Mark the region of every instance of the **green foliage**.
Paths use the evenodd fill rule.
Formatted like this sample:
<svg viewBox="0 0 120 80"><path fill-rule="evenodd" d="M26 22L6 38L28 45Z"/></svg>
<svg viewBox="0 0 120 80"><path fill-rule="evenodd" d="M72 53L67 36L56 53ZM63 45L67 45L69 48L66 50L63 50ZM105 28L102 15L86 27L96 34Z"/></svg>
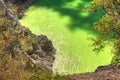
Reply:
<svg viewBox="0 0 120 80"><path fill-rule="evenodd" d="M112 62L113 65L120 66L120 55L116 56L114 56Z"/></svg>
<svg viewBox="0 0 120 80"><path fill-rule="evenodd" d="M119 65L120 61L119 56L120 58L120 25L119 27L120 23L120 0L93 0L91 4L93 4L93 6L91 10L92 11L98 11L100 10L99 7L102 7L102 10L107 14L101 18L98 22L94 23L94 26L97 31L101 33L101 35L95 40L94 41L94 46L96 47L95 49L100 51L100 50L104 48L105 45L106 47L106 44L103 44L107 42L108 45L110 41L111 42L114 44L114 48L113 46L115 57L113 59L112 63L118 65Z"/></svg>

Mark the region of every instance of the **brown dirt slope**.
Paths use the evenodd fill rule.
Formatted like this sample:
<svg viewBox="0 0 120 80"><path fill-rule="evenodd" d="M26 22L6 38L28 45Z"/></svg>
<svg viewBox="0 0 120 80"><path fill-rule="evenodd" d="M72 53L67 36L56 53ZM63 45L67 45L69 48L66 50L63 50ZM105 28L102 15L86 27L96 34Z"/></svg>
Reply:
<svg viewBox="0 0 120 80"><path fill-rule="evenodd" d="M89 73L76 74L70 75L68 76L73 80L120 80L120 67L115 67L117 66L108 65L110 66L101 66L97 68L95 72Z"/></svg>

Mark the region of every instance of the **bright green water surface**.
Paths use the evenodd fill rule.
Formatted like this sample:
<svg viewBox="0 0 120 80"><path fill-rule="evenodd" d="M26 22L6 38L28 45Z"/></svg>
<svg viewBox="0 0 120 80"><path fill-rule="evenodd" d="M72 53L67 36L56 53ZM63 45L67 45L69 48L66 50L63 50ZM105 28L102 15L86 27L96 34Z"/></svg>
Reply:
<svg viewBox="0 0 120 80"><path fill-rule="evenodd" d="M54 64L54 68L56 72L67 74L79 73L88 72L94 71L99 65L105 65L110 64L111 58L112 60L112 56L110 53L110 46L105 48L105 51L101 52L101 54L95 54L95 52L93 52L93 48L94 47L90 46L91 42L92 41L88 40L88 37L95 37L96 33L92 26L93 22L97 21L101 16L102 18L102 14L98 13L87 13L83 12L84 5L89 7L90 6L88 2L91 0L35 0L34 4L32 5L26 13L26 15L21 21L22 25L26 26L27 27L35 34L42 34L47 35L49 39L51 39L54 45L57 50L56 57Z"/></svg>

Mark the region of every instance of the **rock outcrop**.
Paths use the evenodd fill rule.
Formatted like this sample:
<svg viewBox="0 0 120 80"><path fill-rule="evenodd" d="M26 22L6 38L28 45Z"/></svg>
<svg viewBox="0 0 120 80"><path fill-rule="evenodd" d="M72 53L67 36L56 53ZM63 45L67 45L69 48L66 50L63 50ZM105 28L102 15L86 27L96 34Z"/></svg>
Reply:
<svg viewBox="0 0 120 80"><path fill-rule="evenodd" d="M68 80L120 80L120 67L115 66L111 65L107 65L109 66L101 66L97 68L95 72L87 73L76 74L64 76L63 75L63 79L61 80L67 80L65 79L64 78L70 78Z"/></svg>
<svg viewBox="0 0 120 80"><path fill-rule="evenodd" d="M4 0L4 1L7 7L8 6L9 6L17 17L20 18L21 18L25 15L24 14L29 6L31 5L34 0Z"/></svg>
<svg viewBox="0 0 120 80"><path fill-rule="evenodd" d="M12 9L19 5L20 6L16 8L20 8L21 5L14 2L18 1L24 1L24 0L4 0L0 0L0 58L3 63L2 59L7 55L8 56L17 62L21 62L18 64L23 67L21 68L32 68L39 68L39 69L48 71L52 72L53 62L55 58L54 56L56 51L52 44L51 40L50 40L44 35L37 35L33 34L30 30L20 24L18 18L19 17L23 16L23 14L21 14L22 10L19 11L21 12L17 12L18 9ZM28 0L28 1L28 3L26 2L27 0L25 0L25 1L24 3L24 4L21 2L23 8L27 8L29 4L30 5L32 0ZM4 67L5 65L0 65L0 71L2 70L6 71L5 67ZM5 60L6 61L5 64L7 64L8 61L9 63L9 60ZM0 74L1 77L3 75L1 74ZM7 57L5 58L7 59ZM2 64L1 62L0 64ZM12 80L14 80L13 78ZM18 67L19 69L19 66Z"/></svg>

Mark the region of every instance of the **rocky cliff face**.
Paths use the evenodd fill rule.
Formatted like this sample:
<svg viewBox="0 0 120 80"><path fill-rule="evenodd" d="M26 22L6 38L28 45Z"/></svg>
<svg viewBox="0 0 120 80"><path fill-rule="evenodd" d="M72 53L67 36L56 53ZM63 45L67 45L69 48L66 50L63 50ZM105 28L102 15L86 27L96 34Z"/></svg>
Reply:
<svg viewBox="0 0 120 80"><path fill-rule="evenodd" d="M20 18L22 18L23 17L25 12L30 5L31 5L34 0L4 0L4 1L7 7L8 6L9 6L17 17Z"/></svg>
<svg viewBox="0 0 120 80"><path fill-rule="evenodd" d="M14 12L16 11L13 11L18 9L13 9L15 5L16 6L18 5L15 3L12 8L11 5L13 5L8 3L13 3L15 1L21 1L19 0L0 0L0 72L1 70L0 76L2 76L2 71L5 72L11 68L7 67L3 64L6 64L10 62L9 57L12 61L13 63L14 59L19 65L18 64L17 69L21 69L20 68L21 65L22 69L34 68L38 68L42 70L52 71L53 62L55 57L54 58L55 52L55 48L54 48L52 43L46 36L42 35L37 35L33 34L30 30L20 24L17 17L21 15ZM26 4L29 5L30 3ZM13 2L10 2L11 1Z"/></svg>

